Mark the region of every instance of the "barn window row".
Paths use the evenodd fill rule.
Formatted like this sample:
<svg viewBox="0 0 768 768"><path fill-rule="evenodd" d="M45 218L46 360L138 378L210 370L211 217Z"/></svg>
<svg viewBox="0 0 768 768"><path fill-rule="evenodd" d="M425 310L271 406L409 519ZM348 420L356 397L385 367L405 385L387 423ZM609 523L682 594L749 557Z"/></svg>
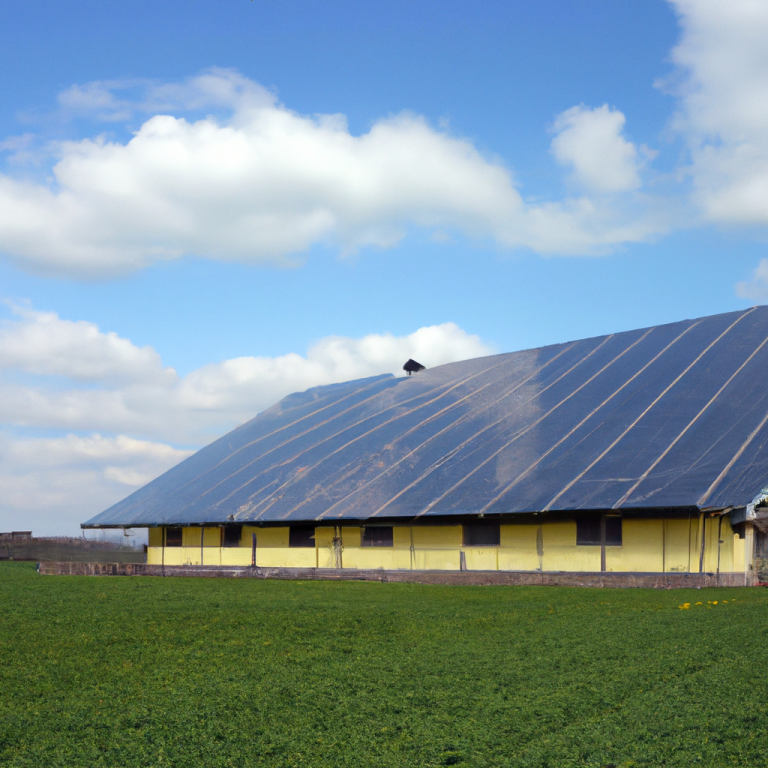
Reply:
<svg viewBox="0 0 768 768"><path fill-rule="evenodd" d="M599 517L587 516L576 519L576 544L580 546L622 546L622 518L617 515L605 515ZM477 522L463 525L463 547L500 547L500 523ZM392 547L394 543L394 526L376 525L361 527L361 547ZM289 547L315 547L315 526L300 525L289 527ZM241 545L242 525L229 525L220 528L220 547L237 547ZM182 527L165 527L165 547L181 547L183 543Z"/></svg>

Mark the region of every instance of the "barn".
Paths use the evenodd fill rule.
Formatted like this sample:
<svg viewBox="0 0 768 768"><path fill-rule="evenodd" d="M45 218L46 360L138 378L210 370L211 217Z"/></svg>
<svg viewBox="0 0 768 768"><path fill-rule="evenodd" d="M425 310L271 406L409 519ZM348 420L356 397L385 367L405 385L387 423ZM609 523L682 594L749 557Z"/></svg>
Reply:
<svg viewBox="0 0 768 768"><path fill-rule="evenodd" d="M764 547L762 506L768 494L768 306L449 364L398 377L386 375L311 389L287 397L84 524L82 528L149 528L148 563L165 565L407 570L730 574L754 584L755 560Z"/></svg>

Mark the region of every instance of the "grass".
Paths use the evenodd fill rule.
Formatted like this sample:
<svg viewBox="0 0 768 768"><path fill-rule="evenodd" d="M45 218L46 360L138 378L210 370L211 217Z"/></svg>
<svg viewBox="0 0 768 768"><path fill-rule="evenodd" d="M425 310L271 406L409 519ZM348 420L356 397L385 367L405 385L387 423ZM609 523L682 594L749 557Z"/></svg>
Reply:
<svg viewBox="0 0 768 768"><path fill-rule="evenodd" d="M768 766L768 700L765 681L768 593L766 589L624 590L535 587L442 587L404 584L241 581L229 580L38 576L33 564L1 563L0 576L0 766L8 767L289 766L372 768L451 765L484 767L653 766Z"/></svg>

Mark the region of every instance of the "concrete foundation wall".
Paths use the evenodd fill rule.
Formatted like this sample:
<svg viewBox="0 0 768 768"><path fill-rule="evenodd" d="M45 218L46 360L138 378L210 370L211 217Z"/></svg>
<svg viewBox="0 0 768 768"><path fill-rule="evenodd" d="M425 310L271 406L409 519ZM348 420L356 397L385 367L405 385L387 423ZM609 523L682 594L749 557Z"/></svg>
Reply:
<svg viewBox="0 0 768 768"><path fill-rule="evenodd" d="M355 580L453 585L475 585L479 586L508 585L664 588L735 587L752 586L756 583L753 574L713 573L696 574L680 573L562 573L499 571L424 571L293 568L169 566L122 563L97 563L43 562L38 565L38 572L45 575L184 577L310 580Z"/></svg>

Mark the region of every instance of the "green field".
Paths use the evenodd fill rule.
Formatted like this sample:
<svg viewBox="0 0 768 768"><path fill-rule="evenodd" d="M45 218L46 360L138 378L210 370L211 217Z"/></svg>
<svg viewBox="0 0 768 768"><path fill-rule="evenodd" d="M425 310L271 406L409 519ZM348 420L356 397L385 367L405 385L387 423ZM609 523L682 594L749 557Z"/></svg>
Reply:
<svg viewBox="0 0 768 768"><path fill-rule="evenodd" d="M352 768L399 766L733 766L768 766L768 697L767 693L768 591L763 589L653 590L572 589L544 587L448 587L379 583L38 576L33 564L3 563L0 572L0 766L118 768L130 766L348 766Z"/></svg>

